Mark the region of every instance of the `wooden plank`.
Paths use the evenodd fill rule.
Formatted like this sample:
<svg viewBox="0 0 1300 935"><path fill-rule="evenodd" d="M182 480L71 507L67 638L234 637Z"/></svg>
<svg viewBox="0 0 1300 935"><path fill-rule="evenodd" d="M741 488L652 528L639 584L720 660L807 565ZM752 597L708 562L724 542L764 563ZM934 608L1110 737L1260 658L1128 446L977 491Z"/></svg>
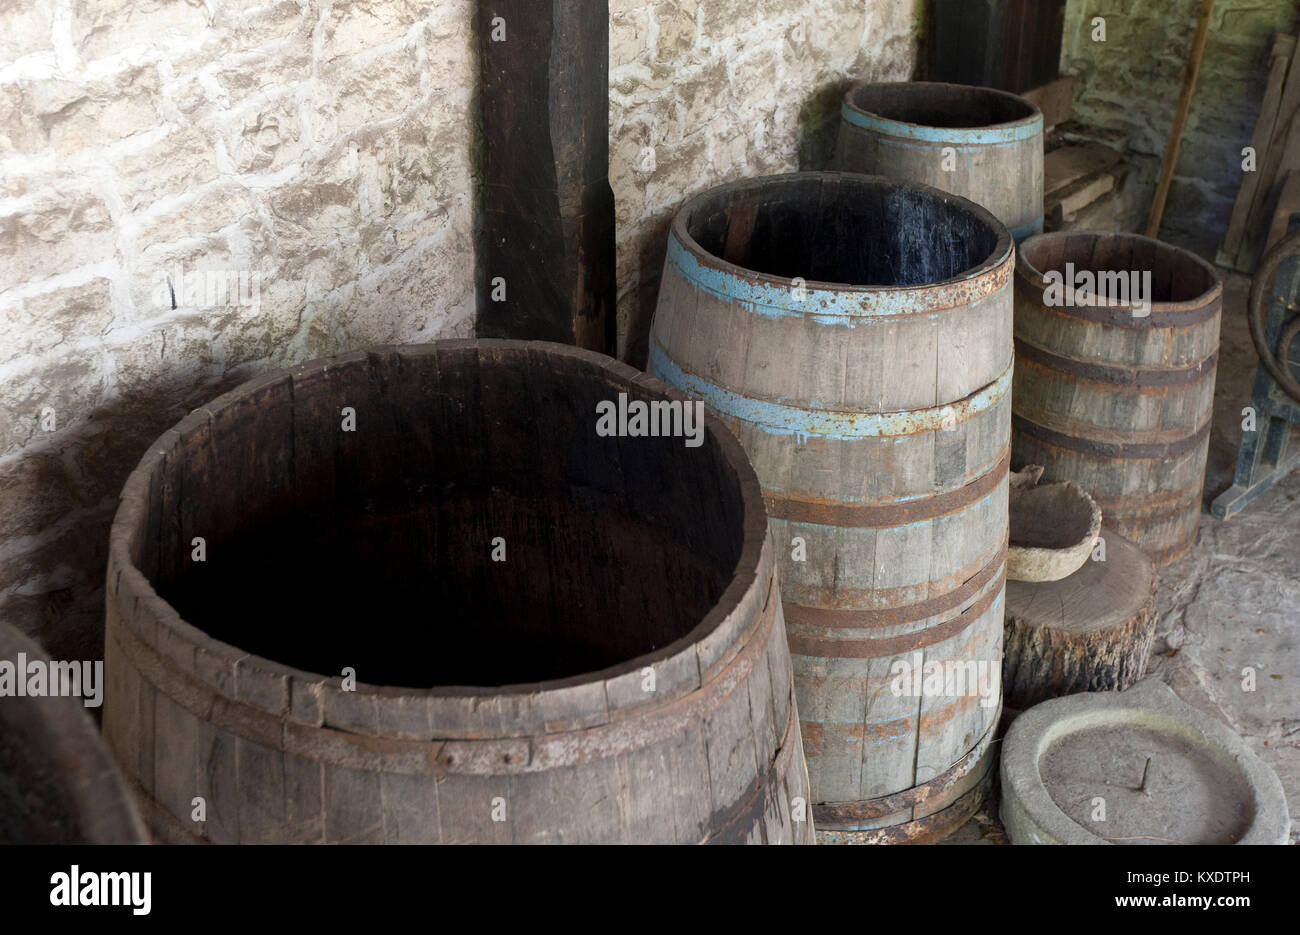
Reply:
<svg viewBox="0 0 1300 935"><path fill-rule="evenodd" d="M1026 91L1021 95L1038 107L1043 114L1045 128L1049 128L1070 120L1073 115L1073 101L1075 82L1074 76L1063 76L1043 85Z"/></svg>
<svg viewBox="0 0 1300 935"><path fill-rule="evenodd" d="M1006 24L1008 0L990 0L986 3L972 4L964 0L933 0L928 11L928 46L930 51L927 72L929 80L997 87L1003 82L1003 50L1006 44Z"/></svg>
<svg viewBox="0 0 1300 935"><path fill-rule="evenodd" d="M965 0L932 0L928 12L928 80L985 86L1017 92L1048 81L1058 76L1066 5L1064 0L985 0L975 3Z"/></svg>
<svg viewBox="0 0 1300 935"><path fill-rule="evenodd" d="M1290 61L1297 48L1296 37L1280 33L1275 39L1270 56L1270 74L1250 145L1255 151L1256 166L1254 171L1244 173L1222 246L1216 259L1220 265L1235 266L1237 255L1240 249L1246 223L1259 183L1259 168L1268 151L1279 114L1279 108Z"/></svg>
<svg viewBox="0 0 1300 935"><path fill-rule="evenodd" d="M1086 207L1115 188L1115 176L1110 173L1102 173L1097 175L1082 179L1054 193L1045 199L1045 215L1057 223L1064 217L1072 214Z"/></svg>
<svg viewBox="0 0 1300 935"><path fill-rule="evenodd" d="M1279 197L1265 245L1265 251L1273 246L1287 233L1291 216L1300 211L1300 171L1292 170L1287 174Z"/></svg>
<svg viewBox="0 0 1300 935"><path fill-rule="evenodd" d="M1074 146L1064 146L1046 153L1044 167L1044 194L1049 195L1079 180L1107 170L1120 160L1121 154L1112 148L1101 144L1087 144Z"/></svg>
<svg viewBox="0 0 1300 935"><path fill-rule="evenodd" d="M1292 145L1297 124L1296 116L1300 109L1300 40L1292 56L1268 149L1262 156L1257 184L1244 228L1242 242L1236 258L1236 269L1246 272L1253 271L1268 224L1272 216L1273 201L1277 193L1276 184L1279 177L1279 169L1288 146Z"/></svg>
<svg viewBox="0 0 1300 935"><path fill-rule="evenodd" d="M1169 133L1163 159L1161 172L1146 229L1146 235L1150 237L1158 236L1167 198L1177 161L1184 129L1191 105L1208 36L1216 0L1202 0L1197 27L1185 72L1179 101Z"/></svg>
<svg viewBox="0 0 1300 935"><path fill-rule="evenodd" d="M1243 237L1243 243L1237 258L1237 269L1244 272L1253 273L1263 252L1265 241L1269 235L1285 182L1285 177L1290 170L1300 167L1294 163L1300 147L1300 120L1293 117L1285 137L1285 142L1280 144L1276 140L1269 153L1269 165L1265 171L1267 176L1262 182Z"/></svg>
<svg viewBox="0 0 1300 935"><path fill-rule="evenodd" d="M482 258L479 269L479 336L559 341L609 353L614 351L615 256L613 195L608 182L608 0L485 0L479 6L483 173ZM505 281L505 298L501 299L498 279Z"/></svg>

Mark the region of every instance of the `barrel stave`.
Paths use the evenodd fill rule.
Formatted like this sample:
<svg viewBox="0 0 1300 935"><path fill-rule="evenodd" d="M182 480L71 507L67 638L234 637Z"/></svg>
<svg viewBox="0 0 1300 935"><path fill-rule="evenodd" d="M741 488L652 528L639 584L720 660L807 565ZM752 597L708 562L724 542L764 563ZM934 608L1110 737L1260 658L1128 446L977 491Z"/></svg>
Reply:
<svg viewBox="0 0 1300 935"><path fill-rule="evenodd" d="M808 215L832 215L863 236L845 239L867 253L885 229L911 244L912 229L897 218L906 204L928 215L951 197L863 177L824 173L816 202L799 211L788 207L813 190L807 177L776 177L724 186L689 203L674 222L650 344L650 371L707 404L735 434L757 468L781 567L781 590L819 830L835 840L900 840L941 834L970 815L987 777L987 746L999 706L980 708L978 696L936 700L891 690L899 657L923 665L978 653L988 669L1000 667L1012 376L1010 239L987 213L985 236L966 230L958 251L964 268L943 270L954 279L928 284L838 285L864 272L846 261L819 280L796 280L801 263L776 263L769 245L790 235L773 226L750 228L752 216L780 219L805 237ZM886 205L894 212L873 231L860 215ZM937 271L914 259L910 275ZM950 234L967 223L935 221Z"/></svg>
<svg viewBox="0 0 1300 935"><path fill-rule="evenodd" d="M595 442L581 431L595 421L590 400L624 393L662 397L663 385L596 354L524 342L444 342L430 348L390 348L320 361L261 379L213 402L159 440L128 480L112 535L108 581L105 735L159 839L180 842L343 843L812 841L811 812L792 801L809 796L771 543L756 482L735 442L714 420L702 450L665 438L660 448L699 467L653 470L647 447L625 438ZM507 489L545 491L562 480L588 491L598 516L605 497L652 505L639 514L664 532L661 576L682 586L627 598L659 601L679 618L651 634L658 647L642 658L583 675L509 687L414 689L360 682L352 692L334 678L282 664L216 638L188 622L153 587L175 588L167 574L192 574L165 549L187 548L191 533L208 532L211 559L239 540L240 519L273 522L283 504L258 504L242 494L276 473L294 508L328 518L337 506L351 510L358 485L368 502L396 510L419 508L424 492L393 479L477 437L485 446L428 470L491 471ZM390 484L357 476L361 447L339 450L339 405L354 405L384 441ZM693 551L728 566L719 602L682 635L684 595L700 592L683 559ZM557 524L542 522L510 532L514 561L523 563ZM562 453L526 472L506 438ZM520 369L555 377L555 393L525 395ZM479 407L498 442L489 445L465 407ZM600 592L618 573L593 565L592 592ZM243 431L270 432L267 452L240 440ZM548 408L557 428L547 437L531 419ZM710 492L696 491L683 478L713 478ZM721 540L737 542L738 562L721 555ZM186 501L221 494L237 501L190 505ZM194 797L205 799L206 821L193 821ZM302 462L322 456L322 477ZM424 412L445 434L408 415ZM163 539L164 514L179 517ZM370 536L389 528L367 519ZM226 484L208 487L216 467ZM654 691L644 688L647 669L655 675ZM153 554L152 573L136 566ZM498 798L507 820L493 820ZM381 469L366 452L366 472Z"/></svg>
<svg viewBox="0 0 1300 935"><path fill-rule="evenodd" d="M1013 429L1015 464L1042 464L1048 480L1074 480L1095 496L1108 524L1133 541L1160 565L1172 561L1190 549L1197 530L1213 406L1221 310L1221 285L1213 269L1192 254L1137 235L1063 233L1035 237L1023 244L1016 271L1016 364ZM1068 263L1079 273L1152 274L1149 308L1075 294L1072 304L1059 304L1063 297L1046 292L1048 272L1069 273Z"/></svg>
<svg viewBox="0 0 1300 935"><path fill-rule="evenodd" d="M848 90L843 100L835 164L840 169L871 173L930 186L957 194L989 209L1020 240L1042 230L1044 170L1042 113L1027 100L1004 91L934 82L864 83Z"/></svg>

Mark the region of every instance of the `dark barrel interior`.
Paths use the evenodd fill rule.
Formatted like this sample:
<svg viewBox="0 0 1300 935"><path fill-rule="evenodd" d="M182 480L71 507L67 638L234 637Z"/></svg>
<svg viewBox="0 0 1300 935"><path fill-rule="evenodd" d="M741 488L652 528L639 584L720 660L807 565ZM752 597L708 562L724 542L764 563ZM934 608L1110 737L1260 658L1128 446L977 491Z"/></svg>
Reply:
<svg viewBox="0 0 1300 935"><path fill-rule="evenodd" d="M456 342L352 356L236 391L233 401L209 407L213 417L185 436L154 472L146 530L132 548L132 558L185 620L223 642L289 666L333 676L352 666L359 682L414 688L508 685L568 677L624 663L685 636L715 607L735 572L743 544L744 498L736 466L710 434L698 448L677 437L600 437L596 430L598 401L662 400L581 354L531 345L481 346ZM194 536L206 538L206 562L191 561ZM342 431L343 407L355 410L355 432ZM505 562L493 561L494 539L504 546Z"/></svg>
<svg viewBox="0 0 1300 935"><path fill-rule="evenodd" d="M1030 238L1020 245L1020 261L1040 274L1056 271L1065 277L1071 263L1076 274L1086 271L1093 273L1097 297L1107 298L1114 281L1095 275L1104 272L1140 275L1148 270L1151 274L1151 301L1162 303L1192 302L1203 298L1219 281L1214 269L1202 259L1185 250L1137 235L1118 233L1051 233Z"/></svg>
<svg viewBox="0 0 1300 935"><path fill-rule="evenodd" d="M869 84L854 90L850 99L853 105L861 111L888 119L929 127L961 129L991 126L1021 121L1036 115L1034 105L1015 95L986 88L922 82L904 82L884 84Z"/></svg>
<svg viewBox="0 0 1300 935"><path fill-rule="evenodd" d="M712 190L691 201L685 210L686 233L705 251L748 270L772 276L852 286L915 286L941 282L972 270L991 260L1005 230L991 215L972 204L938 191L867 176L810 173L753 180Z"/></svg>

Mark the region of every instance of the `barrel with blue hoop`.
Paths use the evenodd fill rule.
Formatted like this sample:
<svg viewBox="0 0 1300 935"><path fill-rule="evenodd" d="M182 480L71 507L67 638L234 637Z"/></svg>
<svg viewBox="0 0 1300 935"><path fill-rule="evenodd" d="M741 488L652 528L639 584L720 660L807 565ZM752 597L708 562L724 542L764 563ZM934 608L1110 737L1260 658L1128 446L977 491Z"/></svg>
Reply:
<svg viewBox="0 0 1300 935"><path fill-rule="evenodd" d="M718 187L688 201L673 223L649 352L651 373L703 401L735 432L757 469L781 561L780 579L819 838L824 842L883 843L936 839L962 823L978 807L991 774L989 752L1000 707L1012 358L1012 237L990 211L932 188L850 173L820 172L758 178Z"/></svg>
<svg viewBox="0 0 1300 935"><path fill-rule="evenodd" d="M874 173L901 180L928 184L961 196L987 208L1008 227L1017 243L1043 230L1043 115L1038 108L1023 97L996 89L932 82L898 82L860 84L846 93L843 103L835 167L847 171Z"/></svg>

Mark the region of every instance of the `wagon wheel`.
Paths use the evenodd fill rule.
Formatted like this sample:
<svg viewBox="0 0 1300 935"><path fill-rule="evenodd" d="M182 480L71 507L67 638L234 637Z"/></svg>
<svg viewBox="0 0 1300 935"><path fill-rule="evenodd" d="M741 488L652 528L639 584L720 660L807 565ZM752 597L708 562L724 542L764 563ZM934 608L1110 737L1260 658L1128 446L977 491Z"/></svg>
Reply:
<svg viewBox="0 0 1300 935"><path fill-rule="evenodd" d="M1288 348L1300 332L1300 315L1294 315L1284 323L1276 351L1267 343L1264 304L1272 294L1273 282L1283 261L1300 253L1300 230L1283 237L1263 258L1253 280L1248 306L1248 318L1252 340L1262 363L1274 381L1300 404L1300 385L1286 360Z"/></svg>

